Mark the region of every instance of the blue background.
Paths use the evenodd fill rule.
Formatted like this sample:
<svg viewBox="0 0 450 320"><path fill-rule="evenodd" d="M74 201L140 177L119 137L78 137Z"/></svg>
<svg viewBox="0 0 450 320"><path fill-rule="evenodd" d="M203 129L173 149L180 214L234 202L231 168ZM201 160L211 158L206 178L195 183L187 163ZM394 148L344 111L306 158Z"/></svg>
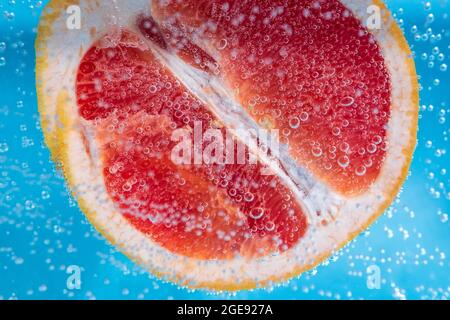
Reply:
<svg viewBox="0 0 450 320"><path fill-rule="evenodd" d="M200 298L287 299L448 299L450 294L450 243L449 239L450 187L449 143L450 127L450 80L447 68L450 58L450 5L448 0L424 1L386 1L404 29L409 42L414 51L421 85L421 101L419 143L410 174L401 194L390 209L370 228L324 265L289 282L273 288L239 293L234 295L185 290L156 279L135 265L99 236L86 220L67 190L64 181L51 162L40 128L34 81L34 42L39 15L46 1L26 0L0 0L0 299L196 299ZM66 269L70 264L82 267L82 284L80 290L69 290L66 285ZM382 282L380 290L370 290L367 286L367 266L376 265L381 269Z"/></svg>

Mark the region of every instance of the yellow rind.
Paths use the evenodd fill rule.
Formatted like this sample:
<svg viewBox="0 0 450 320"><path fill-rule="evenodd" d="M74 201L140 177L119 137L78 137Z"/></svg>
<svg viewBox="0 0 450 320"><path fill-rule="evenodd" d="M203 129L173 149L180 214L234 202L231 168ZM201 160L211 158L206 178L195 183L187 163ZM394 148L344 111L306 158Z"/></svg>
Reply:
<svg viewBox="0 0 450 320"><path fill-rule="evenodd" d="M53 32L51 28L56 19L60 16L61 10L71 5L79 4L79 1L75 0L51 0L44 10L38 28L37 36L35 44L36 56L36 85L38 104L38 108L41 119L41 126L44 133L44 139L51 152L52 158L55 162L59 162L59 156L60 148L58 148L58 142L52 128L49 125L48 117L52 116L47 112L46 103L46 99L49 99L47 95L44 91L43 84L44 80L41 76L44 74L44 70L48 69L49 62L47 61L48 53L47 49L45 45L48 39L52 36Z"/></svg>
<svg viewBox="0 0 450 320"><path fill-rule="evenodd" d="M74 179L68 166L69 156L67 143L69 134L76 126L74 119L66 111L66 104L68 99L68 92L62 91L57 93L57 116L59 123L55 128L51 128L47 120L49 116L46 105L49 98L43 88L43 80L41 76L49 65L47 58L48 54L45 45L53 33L51 29L52 24L59 16L60 11L70 5L80 3L75 0L53 0L46 6L46 12L42 15L36 42L36 49L37 55L36 62L37 92L39 109L45 141L49 148L54 161L62 164L61 168L70 188L74 193L75 187ZM350 234L347 240L341 243L335 250L341 249L375 221L390 205L395 198L408 174L417 139L419 94L419 90L415 66L409 46L400 28L396 23L391 23L390 32L405 55L411 57L407 62L410 73L413 91L410 101L413 105L411 111L414 121L409 143L403 150L403 155L408 159L397 182L392 188L387 199L361 228ZM232 291L247 290L264 287L274 284L287 281L320 264L334 252L329 251L317 257L314 262L306 266L295 268L290 272L274 276L262 282L249 281L239 282L206 281L193 284L188 282L180 276L175 276L154 270L148 270L154 275L165 280L195 289L207 289L219 291ZM82 197L74 194L81 209L89 220L102 235L106 239L121 250L121 246L115 241L113 236L109 234L99 226L95 224L96 213ZM385 19L392 19L388 10L382 0L372 0L383 10ZM122 252L139 265L144 264L139 256L132 255L128 252Z"/></svg>

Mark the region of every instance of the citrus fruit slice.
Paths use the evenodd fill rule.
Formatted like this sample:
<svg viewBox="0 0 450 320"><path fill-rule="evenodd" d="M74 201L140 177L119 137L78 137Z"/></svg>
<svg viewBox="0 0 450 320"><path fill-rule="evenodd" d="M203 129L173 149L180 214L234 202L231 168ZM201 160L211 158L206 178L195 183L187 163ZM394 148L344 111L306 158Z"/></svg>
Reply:
<svg viewBox="0 0 450 320"><path fill-rule="evenodd" d="M411 53L402 33L383 4L378 1L327 0L221 1L216 0L158 1L141 0L129 1L51 1L43 13L37 39L37 84L40 113L46 140L83 212L102 234L132 259L158 276L185 286L221 290L238 290L258 287L289 279L315 266L352 239L378 217L393 200L406 176L415 146L418 114L418 86ZM366 26L368 7L380 14L379 28ZM69 23L69 19L79 19L79 23Z"/></svg>

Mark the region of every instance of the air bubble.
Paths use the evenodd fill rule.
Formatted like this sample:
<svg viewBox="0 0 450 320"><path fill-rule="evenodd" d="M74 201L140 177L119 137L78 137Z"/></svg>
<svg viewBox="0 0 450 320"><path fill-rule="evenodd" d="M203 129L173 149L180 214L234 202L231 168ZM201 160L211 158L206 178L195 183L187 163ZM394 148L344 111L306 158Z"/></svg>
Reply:
<svg viewBox="0 0 450 320"><path fill-rule="evenodd" d="M350 162L350 160L348 156L343 156L339 158L338 161L339 166L343 168L347 168L349 166Z"/></svg>
<svg viewBox="0 0 450 320"><path fill-rule="evenodd" d="M270 232L275 230L276 225L275 224L274 222L270 221L266 223L265 228L266 230Z"/></svg>
<svg viewBox="0 0 450 320"><path fill-rule="evenodd" d="M332 130L332 134L335 136L339 136L341 133L341 132L340 128L336 127L335 126Z"/></svg>
<svg viewBox="0 0 450 320"><path fill-rule="evenodd" d="M218 44L218 48L219 50L223 50L227 47L228 43L228 40L226 39L221 39Z"/></svg>
<svg viewBox="0 0 450 320"><path fill-rule="evenodd" d="M9 148L8 144L6 143L0 143L0 153L4 153L8 152Z"/></svg>
<svg viewBox="0 0 450 320"><path fill-rule="evenodd" d="M344 97L340 102L340 105L344 107L349 107L353 105L355 101L353 97L347 96L348 97Z"/></svg>
<svg viewBox="0 0 450 320"><path fill-rule="evenodd" d="M253 201L255 197L253 193L249 192L248 192L244 194L244 200L247 202L251 202Z"/></svg>
<svg viewBox="0 0 450 320"><path fill-rule="evenodd" d="M289 121L289 125L292 129L296 129L300 127L300 119L297 117L292 117Z"/></svg>
<svg viewBox="0 0 450 320"><path fill-rule="evenodd" d="M355 170L356 175L360 176L364 176L366 174L367 170L365 166L359 166L356 170L356 172Z"/></svg>
<svg viewBox="0 0 450 320"><path fill-rule="evenodd" d="M347 142L343 142L340 146L340 151L345 152L343 153L347 153L349 151L350 147L350 146Z"/></svg>
<svg viewBox="0 0 450 320"><path fill-rule="evenodd" d="M306 112L302 112L300 116L300 120L303 122L306 122L309 118L309 114Z"/></svg>
<svg viewBox="0 0 450 320"><path fill-rule="evenodd" d="M367 150L370 154L374 154L377 150L377 146L374 144L372 143L367 146Z"/></svg>
<svg viewBox="0 0 450 320"><path fill-rule="evenodd" d="M314 157L318 157L317 158L322 156L323 152L321 148L319 147L315 147L312 149L312 153Z"/></svg>
<svg viewBox="0 0 450 320"><path fill-rule="evenodd" d="M261 219L264 215L264 209L259 207L258 207L251 209L251 210L249 215L252 219L257 220Z"/></svg>

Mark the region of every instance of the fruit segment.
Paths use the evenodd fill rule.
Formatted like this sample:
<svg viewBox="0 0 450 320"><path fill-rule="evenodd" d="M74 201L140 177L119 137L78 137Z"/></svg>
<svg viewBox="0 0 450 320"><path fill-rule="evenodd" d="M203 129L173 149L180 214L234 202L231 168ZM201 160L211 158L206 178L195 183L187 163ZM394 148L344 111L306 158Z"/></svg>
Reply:
<svg viewBox="0 0 450 320"><path fill-rule="evenodd" d="M288 250L300 240L307 230L307 219L293 193L277 175L264 175L263 167L259 162L249 163L210 161L178 163L174 160L173 153L179 142L174 133L179 132L190 135L192 140L196 133L206 137L208 129L216 129L225 137L229 134L218 119L153 55L139 36L127 31L116 31L102 38L86 54L80 64L77 77L77 92L79 112L83 119L83 124L95 133L95 142L99 146L100 161L107 190L117 207L136 228L150 237L164 248L181 255L199 259L230 259L238 255L250 258ZM239 140L235 137L233 155L237 157ZM151 39L164 48L161 38L155 37ZM247 148L244 153L246 161L252 156Z"/></svg>
<svg viewBox="0 0 450 320"><path fill-rule="evenodd" d="M391 95L390 78L379 47L374 38L355 16L337 0L304 0L244 1L194 0L182 1L153 1L153 16L166 38L169 46L183 57L191 52L191 59L205 66L204 60L197 57L208 55L216 64L216 73L224 85L234 94L234 98L260 126L280 129L282 142L289 145L290 155L295 161L337 192L346 195L357 195L365 192L379 175L387 147L386 127L390 117ZM201 50L189 50L195 45Z"/></svg>

